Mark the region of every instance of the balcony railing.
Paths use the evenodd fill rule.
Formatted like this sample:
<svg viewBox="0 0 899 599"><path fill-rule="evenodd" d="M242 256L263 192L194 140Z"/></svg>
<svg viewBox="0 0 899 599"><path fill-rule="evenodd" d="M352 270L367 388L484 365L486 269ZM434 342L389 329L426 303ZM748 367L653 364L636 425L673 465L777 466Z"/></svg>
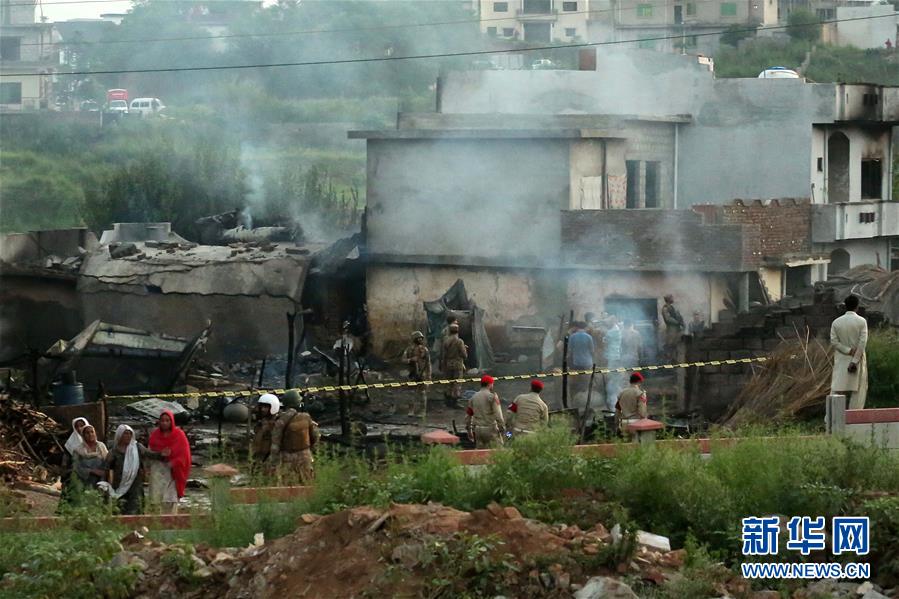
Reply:
<svg viewBox="0 0 899 599"><path fill-rule="evenodd" d="M855 202L832 204L814 205L812 215L812 241L816 243L825 243L844 240L869 238L899 235L899 202L876 200L867 200Z"/></svg>

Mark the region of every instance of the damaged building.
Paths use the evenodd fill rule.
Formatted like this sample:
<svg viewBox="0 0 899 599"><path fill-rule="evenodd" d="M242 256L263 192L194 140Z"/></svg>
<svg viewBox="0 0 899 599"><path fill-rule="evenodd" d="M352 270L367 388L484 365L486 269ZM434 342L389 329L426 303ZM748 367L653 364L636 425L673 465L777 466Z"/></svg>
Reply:
<svg viewBox="0 0 899 599"><path fill-rule="evenodd" d="M350 137L367 140L367 211L365 249L367 300L376 351L395 343L424 322L422 302L439 296L459 278L486 313L487 329L498 348L511 338L511 325L546 326L564 310L606 312L657 321L660 295L675 293L684 314L697 309L712 323L725 311L746 311L752 302L767 303L809 287L833 270L869 263L899 269L899 215L892 199L891 133L899 118L899 88L864 85L814 84L801 80L719 79L693 57L628 51L600 53L587 71L476 71L448 73L438 81L436 112L400 114L393 130L350 132Z"/></svg>
<svg viewBox="0 0 899 599"><path fill-rule="evenodd" d="M126 391L160 391L172 386L201 347L209 361L236 362L286 354L288 343L288 314L307 312L296 320L297 335L313 343L337 336L342 321L362 304L364 287L358 266L358 236L327 244L310 244L262 239L258 230L248 230L248 240L221 245L204 245L191 242L171 231L170 223L118 223L99 238L85 229L10 234L0 237L0 270L2 362L12 362L36 353L64 357L68 363L62 370L80 369L87 377L112 368L112 361L103 366L104 355L111 359L140 357L159 363L156 370L141 368L141 376L131 376ZM360 292L344 294L350 288Z"/></svg>

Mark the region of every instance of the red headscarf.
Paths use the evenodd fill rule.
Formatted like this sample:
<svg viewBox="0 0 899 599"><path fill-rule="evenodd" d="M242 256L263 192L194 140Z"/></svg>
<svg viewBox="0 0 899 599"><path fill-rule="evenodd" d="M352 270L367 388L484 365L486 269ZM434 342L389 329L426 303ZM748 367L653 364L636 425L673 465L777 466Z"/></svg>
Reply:
<svg viewBox="0 0 899 599"><path fill-rule="evenodd" d="M174 413L166 409L163 414L168 415L172 429L166 434L158 427L151 432L149 440L149 449L158 452L168 447L171 452L167 459L171 466L171 474L176 486L179 498L184 496L187 479L191 468L191 453L188 440L183 430L175 425Z"/></svg>

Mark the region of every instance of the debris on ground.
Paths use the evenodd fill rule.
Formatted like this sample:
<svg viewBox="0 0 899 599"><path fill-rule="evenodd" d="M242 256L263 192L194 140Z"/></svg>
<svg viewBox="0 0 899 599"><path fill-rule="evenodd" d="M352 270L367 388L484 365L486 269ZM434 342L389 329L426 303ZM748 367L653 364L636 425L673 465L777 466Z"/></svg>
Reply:
<svg viewBox="0 0 899 599"><path fill-rule="evenodd" d="M0 397L0 481L10 482L19 479L30 479L36 472L43 475L36 478L47 478L47 466L56 466L61 463L64 451L59 439L68 431L45 414L11 398Z"/></svg>
<svg viewBox="0 0 899 599"><path fill-rule="evenodd" d="M271 542L238 549L197 548L195 555L183 557L195 564L187 581L168 570L173 560L165 555L181 549L131 535L118 559L121 563L135 565L142 572L135 596L146 599L176 595L189 598L302 596L308 598L367 596L427 596L434 591L435 577L461 578L440 584L479 584L482 574L463 572L467 558L453 552L453 546L471 547L472 539L483 539L476 552L502 565L490 574L518 597L637 597L625 582L615 579L614 558L609 561L611 537L602 523L585 531L576 526L554 526L523 518L515 507L492 504L487 509L465 512L438 504L395 504L385 509L362 506L323 516L305 514L299 518L297 531ZM665 552L640 546L622 567L627 575L641 577L650 584L661 584L684 564L683 550Z"/></svg>
<svg viewBox="0 0 899 599"><path fill-rule="evenodd" d="M783 341L768 357L766 361L753 366L753 375L731 406L722 422L731 428L749 424L757 424L789 419L816 409L822 409L830 388L832 369L832 349L819 339L797 336L797 338Z"/></svg>

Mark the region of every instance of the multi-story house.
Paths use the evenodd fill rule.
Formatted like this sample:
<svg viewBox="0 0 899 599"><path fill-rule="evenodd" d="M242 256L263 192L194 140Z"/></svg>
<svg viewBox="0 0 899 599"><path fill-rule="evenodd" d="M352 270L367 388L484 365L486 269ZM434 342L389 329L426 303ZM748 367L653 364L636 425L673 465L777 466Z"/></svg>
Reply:
<svg viewBox="0 0 899 599"><path fill-rule="evenodd" d="M610 18L596 20L598 24L605 22L611 24L611 41L636 40L635 45L639 48L665 51L682 50L693 52L712 53L720 43L720 32L729 28L749 29L754 26L767 26L776 25L778 21L778 0L613 0L613 9Z"/></svg>
<svg viewBox="0 0 899 599"><path fill-rule="evenodd" d="M542 43L556 41L566 42L587 39L591 5L605 4L592 0L480 0L481 32L494 37Z"/></svg>
<svg viewBox="0 0 899 599"><path fill-rule="evenodd" d="M52 23L36 22L35 18L36 0L0 0L0 75L0 110L7 111L38 110L50 108L52 77L58 63L55 46L55 31Z"/></svg>

